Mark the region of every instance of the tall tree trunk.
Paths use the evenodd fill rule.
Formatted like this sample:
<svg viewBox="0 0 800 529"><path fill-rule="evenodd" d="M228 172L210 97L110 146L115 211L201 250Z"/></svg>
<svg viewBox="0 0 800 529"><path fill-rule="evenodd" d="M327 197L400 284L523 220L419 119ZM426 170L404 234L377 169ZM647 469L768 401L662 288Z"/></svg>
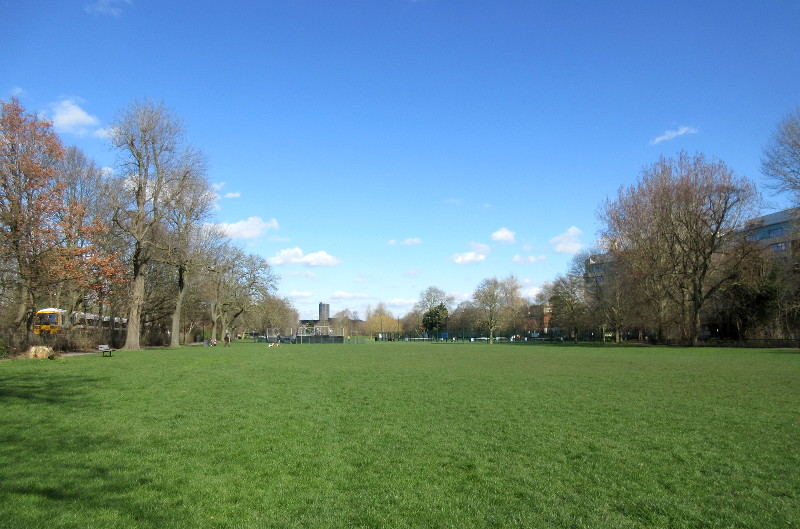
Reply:
<svg viewBox="0 0 800 529"><path fill-rule="evenodd" d="M211 332L211 340L213 341L217 339L217 332L218 322L221 317L221 314L218 309L216 303L212 303L210 312L211 316L212 323Z"/></svg>
<svg viewBox="0 0 800 529"><path fill-rule="evenodd" d="M30 323L32 319L31 298L28 286L24 282L20 285L19 296L19 302L14 319L10 345L12 349L17 349L21 350L26 348L30 342L31 327Z"/></svg>
<svg viewBox="0 0 800 529"><path fill-rule="evenodd" d="M182 307L183 299L185 295L185 291L182 290L178 292L176 303L176 307L172 317L171 334L170 347L180 347L180 334Z"/></svg>
<svg viewBox="0 0 800 529"><path fill-rule="evenodd" d="M176 297L176 305L172 317L171 347L180 347L180 327L182 308L182 304L186 293L185 282L185 269L182 265L178 267L178 293Z"/></svg>
<svg viewBox="0 0 800 529"><path fill-rule="evenodd" d="M131 292L130 307L128 318L128 324L126 340L123 350L137 350L141 349L140 343L141 323L141 312L145 296L145 280L140 268L133 280Z"/></svg>
<svg viewBox="0 0 800 529"><path fill-rule="evenodd" d="M691 344L693 346L698 346L700 339L700 335L702 326L701 323L702 302L695 301L691 308L692 327Z"/></svg>

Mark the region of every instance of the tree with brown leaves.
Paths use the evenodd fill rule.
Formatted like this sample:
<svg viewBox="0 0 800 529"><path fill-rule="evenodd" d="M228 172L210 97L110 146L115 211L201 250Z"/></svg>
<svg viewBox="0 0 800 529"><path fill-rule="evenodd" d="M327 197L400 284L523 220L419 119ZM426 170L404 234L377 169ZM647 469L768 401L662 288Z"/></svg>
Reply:
<svg viewBox="0 0 800 529"><path fill-rule="evenodd" d="M63 184L59 183L57 165L63 156L63 147L50 122L24 110L17 99L12 98L10 102L0 102L0 249L2 262L7 271L3 276L6 305L14 310L9 314L8 333L12 348L28 342L26 330L30 328L35 310L35 303L44 286L59 278L54 258L61 235L57 215L63 204Z"/></svg>

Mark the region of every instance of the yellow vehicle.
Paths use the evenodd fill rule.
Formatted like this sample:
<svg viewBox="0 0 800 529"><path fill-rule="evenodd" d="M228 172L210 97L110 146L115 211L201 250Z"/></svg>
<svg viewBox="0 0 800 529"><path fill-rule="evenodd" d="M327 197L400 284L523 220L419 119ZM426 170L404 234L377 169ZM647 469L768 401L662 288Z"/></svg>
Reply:
<svg viewBox="0 0 800 529"><path fill-rule="evenodd" d="M33 330L34 334L55 334L64 328L69 326L70 322L66 310L55 308L47 308L37 311L35 316Z"/></svg>

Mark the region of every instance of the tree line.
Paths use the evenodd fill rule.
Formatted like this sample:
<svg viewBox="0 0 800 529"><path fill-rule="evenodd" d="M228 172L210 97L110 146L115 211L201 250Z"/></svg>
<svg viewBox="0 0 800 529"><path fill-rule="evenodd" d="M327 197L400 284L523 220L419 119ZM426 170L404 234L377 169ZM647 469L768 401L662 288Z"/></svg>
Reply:
<svg viewBox="0 0 800 529"><path fill-rule="evenodd" d="M513 274L503 278L492 277L482 280L468 299L456 304L455 297L435 286L431 286L419 293L419 299L408 313L401 317L395 317L382 302L373 308L368 306L366 318L358 331L371 336L385 335L393 338L404 338L437 340L446 339L450 340L480 338L492 342L498 337L527 336L536 329L542 318L537 316L531 303L522 296L520 282ZM333 319L338 322L339 313Z"/></svg>
<svg viewBox="0 0 800 529"><path fill-rule="evenodd" d="M620 190L600 206L598 217L602 226L597 246L576 256L569 270L546 285L538 299L549 311L549 325L570 339L586 338L591 332L619 342L624 336L659 343L682 343L694 345L705 339L744 341L778 340L796 342L800 323L800 280L797 242L800 238L797 215L800 202L800 108L781 121L763 151L762 170L773 191L789 194L793 204L787 232L792 237L778 251L758 243L756 220L762 201L753 181L737 175L721 161L683 152L672 158L664 158L643 169L636 183Z"/></svg>
<svg viewBox="0 0 800 529"><path fill-rule="evenodd" d="M37 339L61 340L60 348L81 348L100 341L120 340L126 350L154 344L176 345L203 336L210 339L248 324L274 328L296 323L297 315L289 300L276 296L277 276L264 258L244 252L218 227L210 223L216 196L207 178L204 153L187 142L183 121L162 103L148 100L134 102L119 112L108 130L109 142L118 159L112 171L102 169L77 148L65 146L50 122L25 110L17 99L0 102L0 293L0 346L12 352L21 350ZM58 307L69 313L92 314L95 321L124 321L128 331L115 336L112 328L78 326L55 337L33 336L35 313L41 307Z"/></svg>
<svg viewBox="0 0 800 529"><path fill-rule="evenodd" d="M481 281L470 299L459 304L435 286L421 293L419 302L407 316L397 320L398 333L413 336L484 337L491 342L495 336L581 340L645 340L655 343L680 343L696 345L703 339L737 340L797 340L800 323L800 242L800 229L795 211L788 231L796 235L780 254L760 244L753 236L762 198L751 179L736 175L724 162L701 155L682 152L643 168L636 183L626 187L600 205L598 216L601 227L597 244L575 256L567 272L544 284L535 301L521 298L519 284L513 276L503 279L492 278ZM763 151L762 171L768 178L773 191L789 194L795 207L800 206L800 108L781 121ZM376 317L366 320L371 333L388 316L384 306L379 305Z"/></svg>
<svg viewBox="0 0 800 529"><path fill-rule="evenodd" d="M90 342L120 340L125 349L215 338L221 333L296 328L299 317L290 300L276 296L278 277L263 257L246 253L211 221L216 196L208 181L204 153L187 142L183 121L161 102L137 101L120 111L108 129L109 142L118 157L113 171L102 169L75 147L65 147L49 121L26 111L15 98L0 105L0 346L18 352L38 338L32 334L37 308L48 306L128 323L126 331L115 336L113 329L76 327L53 338L61 348L85 348ZM546 283L534 300L524 299L517 277L483 279L468 300L460 302L433 285L421 293L415 307L401 318L391 314L384 303L368 308L364 321L348 309L338 312L329 323L345 334L424 338L506 338L607 339L618 341L627 338L695 344L708 336L733 339L796 338L800 315L797 249L780 260L750 237L747 222L756 216L762 201L755 185L718 160L682 152L643 168L636 183L621 189L599 207L600 233L596 246L575 256L567 272ZM764 150L761 167L775 191L791 194L794 205L800 205L800 108L780 123Z"/></svg>

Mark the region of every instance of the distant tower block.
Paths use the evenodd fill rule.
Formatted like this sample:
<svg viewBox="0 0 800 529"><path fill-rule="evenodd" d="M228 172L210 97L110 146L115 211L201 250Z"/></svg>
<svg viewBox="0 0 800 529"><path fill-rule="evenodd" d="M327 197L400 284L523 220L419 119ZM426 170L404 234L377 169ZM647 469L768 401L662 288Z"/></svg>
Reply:
<svg viewBox="0 0 800 529"><path fill-rule="evenodd" d="M328 321L330 317L330 308L329 304L323 303L319 303L319 323L324 323Z"/></svg>

